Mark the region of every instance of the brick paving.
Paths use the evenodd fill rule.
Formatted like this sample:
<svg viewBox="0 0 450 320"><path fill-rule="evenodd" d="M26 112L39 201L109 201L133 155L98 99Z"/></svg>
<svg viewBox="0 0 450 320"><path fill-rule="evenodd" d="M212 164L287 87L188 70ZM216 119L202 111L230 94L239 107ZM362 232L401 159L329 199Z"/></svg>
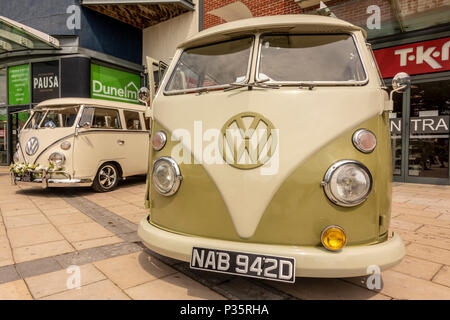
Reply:
<svg viewBox="0 0 450 320"><path fill-rule="evenodd" d="M125 181L116 191L101 194L93 192L89 188L44 190L10 186L6 168L0 168L0 299L225 299L450 299L450 186L444 186L394 183L391 230L399 233L405 242L407 254L404 260L392 269L382 272L383 284L380 290L367 290L365 277L335 279L297 278L295 284L278 283L191 270L186 263L163 257L145 248L136 235L136 225L146 213L143 203L145 180L141 178ZM80 266L81 289L67 289L67 281L71 275L67 268L73 265Z"/></svg>

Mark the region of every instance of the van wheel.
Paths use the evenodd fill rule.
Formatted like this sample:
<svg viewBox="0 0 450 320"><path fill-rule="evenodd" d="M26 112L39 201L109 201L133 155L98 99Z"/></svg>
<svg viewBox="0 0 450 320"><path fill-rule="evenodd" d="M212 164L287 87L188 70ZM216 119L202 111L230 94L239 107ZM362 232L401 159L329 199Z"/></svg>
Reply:
<svg viewBox="0 0 450 320"><path fill-rule="evenodd" d="M92 186L95 191L100 192L107 192L112 190L118 185L119 177L119 172L117 168L114 164L108 163L104 163L99 169L95 178Z"/></svg>

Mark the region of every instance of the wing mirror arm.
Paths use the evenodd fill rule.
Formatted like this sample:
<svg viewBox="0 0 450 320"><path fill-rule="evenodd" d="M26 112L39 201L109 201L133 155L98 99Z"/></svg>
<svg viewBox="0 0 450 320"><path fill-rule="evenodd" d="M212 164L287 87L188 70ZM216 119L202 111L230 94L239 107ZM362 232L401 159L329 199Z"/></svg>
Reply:
<svg viewBox="0 0 450 320"><path fill-rule="evenodd" d="M399 92L400 93L405 92L403 91L410 87L411 83L411 79L409 75L408 74L404 72L400 72L395 75L392 81L392 85L393 89L390 94L390 99L391 101L393 97L393 93Z"/></svg>
<svg viewBox="0 0 450 320"><path fill-rule="evenodd" d="M390 99L392 102L393 98L393 94L398 92L399 93L405 92L403 91L408 88L408 85L404 85L399 87L395 89L393 89L390 93Z"/></svg>
<svg viewBox="0 0 450 320"><path fill-rule="evenodd" d="M138 95L139 101L145 105L146 107L145 112L144 114L146 118L153 118L153 111L151 107L151 94L149 89L145 87L142 87L139 91Z"/></svg>
<svg viewBox="0 0 450 320"><path fill-rule="evenodd" d="M404 72L400 72L395 75L392 81L392 85L393 89L390 93L388 102L387 100L386 102L385 109L387 111L392 111L393 109L393 94L396 93L402 93L407 89L409 88L411 84L411 80L409 75L408 74Z"/></svg>

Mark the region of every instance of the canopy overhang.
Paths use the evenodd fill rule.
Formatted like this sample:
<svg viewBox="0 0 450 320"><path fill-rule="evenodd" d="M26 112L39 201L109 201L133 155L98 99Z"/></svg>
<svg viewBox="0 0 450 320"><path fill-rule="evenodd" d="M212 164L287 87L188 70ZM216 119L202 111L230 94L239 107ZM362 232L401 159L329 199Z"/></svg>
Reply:
<svg viewBox="0 0 450 320"><path fill-rule="evenodd" d="M195 5L189 0L82 0L82 5L86 7L116 19L140 29L146 28L170 19L187 12L195 10Z"/></svg>
<svg viewBox="0 0 450 320"><path fill-rule="evenodd" d="M59 41L55 38L49 35L37 30L5 17L0 16L0 54L26 50L32 50L59 49L60 47Z"/></svg>

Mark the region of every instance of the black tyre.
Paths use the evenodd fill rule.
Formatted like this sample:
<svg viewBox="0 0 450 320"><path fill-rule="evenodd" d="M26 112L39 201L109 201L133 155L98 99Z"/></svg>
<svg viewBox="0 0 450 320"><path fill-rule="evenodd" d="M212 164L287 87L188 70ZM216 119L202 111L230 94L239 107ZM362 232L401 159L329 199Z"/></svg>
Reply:
<svg viewBox="0 0 450 320"><path fill-rule="evenodd" d="M104 163L99 169L93 183L92 187L95 191L100 192L107 192L112 190L116 188L118 184L120 176L117 166L111 163Z"/></svg>

